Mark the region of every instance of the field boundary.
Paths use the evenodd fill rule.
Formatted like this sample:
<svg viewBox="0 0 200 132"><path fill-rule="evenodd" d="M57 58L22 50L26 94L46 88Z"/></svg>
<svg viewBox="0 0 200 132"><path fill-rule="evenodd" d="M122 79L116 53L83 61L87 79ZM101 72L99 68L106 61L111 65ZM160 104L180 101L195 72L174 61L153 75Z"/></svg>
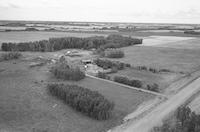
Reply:
<svg viewBox="0 0 200 132"><path fill-rule="evenodd" d="M127 85L123 84L108 80L100 78L87 74L86 75L86 76L91 78L103 81L115 84L116 85L118 85L129 89L136 90L138 91L147 93L152 94L154 95L163 97L167 99L168 97L166 95L159 93L147 90L139 88L132 87Z"/></svg>

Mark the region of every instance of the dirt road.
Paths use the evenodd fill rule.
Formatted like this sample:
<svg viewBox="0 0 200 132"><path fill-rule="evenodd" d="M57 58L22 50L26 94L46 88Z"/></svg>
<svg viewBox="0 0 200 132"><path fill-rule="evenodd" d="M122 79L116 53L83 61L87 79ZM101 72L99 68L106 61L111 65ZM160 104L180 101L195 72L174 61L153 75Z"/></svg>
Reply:
<svg viewBox="0 0 200 132"><path fill-rule="evenodd" d="M188 85L183 89L166 101L152 111L143 118L142 118L137 121L130 121L121 126L118 127L110 131L113 132L146 132L150 131L153 127L158 125L162 123L162 120L166 117L172 112L176 110L177 108L183 104L191 97L200 90L200 78L198 78Z"/></svg>

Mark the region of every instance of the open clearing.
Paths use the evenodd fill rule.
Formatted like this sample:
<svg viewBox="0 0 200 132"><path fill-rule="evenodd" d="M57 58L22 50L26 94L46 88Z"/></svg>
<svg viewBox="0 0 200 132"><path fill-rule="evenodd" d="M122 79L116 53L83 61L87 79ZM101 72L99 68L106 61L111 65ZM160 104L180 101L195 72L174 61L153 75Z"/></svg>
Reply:
<svg viewBox="0 0 200 132"><path fill-rule="evenodd" d="M30 61L22 58L21 60L17 60L0 62L0 101L0 114L1 118L0 121L0 125L1 131L30 132L40 131L57 132L55 131L66 132L70 132L74 131L79 132L101 132L120 124L124 117L136 109L143 102L154 98L153 95L148 94L134 90L129 89L109 83L102 82L98 80L87 78L79 82L78 84L87 88L98 91L104 95L110 100L115 102L116 106L114 110L113 117L106 121L97 121L90 118L80 113L75 111L60 101L49 95L46 88L46 83L56 81L51 75L48 71L48 66L29 68ZM29 58L32 53L32 56L41 55L45 56L45 53L33 53L27 52L25 53ZM53 54L48 53L46 56L48 57ZM72 83L77 84L76 82L64 82L67 83Z"/></svg>

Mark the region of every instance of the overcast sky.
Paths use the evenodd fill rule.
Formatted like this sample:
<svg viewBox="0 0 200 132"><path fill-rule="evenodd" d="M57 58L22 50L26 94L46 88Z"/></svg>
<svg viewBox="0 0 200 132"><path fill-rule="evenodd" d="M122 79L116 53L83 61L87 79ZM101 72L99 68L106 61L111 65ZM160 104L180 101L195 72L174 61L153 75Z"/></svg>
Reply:
<svg viewBox="0 0 200 132"><path fill-rule="evenodd" d="M0 20L35 20L72 21L90 21L113 22L139 22L172 23L200 23L200 0L0 0Z"/></svg>

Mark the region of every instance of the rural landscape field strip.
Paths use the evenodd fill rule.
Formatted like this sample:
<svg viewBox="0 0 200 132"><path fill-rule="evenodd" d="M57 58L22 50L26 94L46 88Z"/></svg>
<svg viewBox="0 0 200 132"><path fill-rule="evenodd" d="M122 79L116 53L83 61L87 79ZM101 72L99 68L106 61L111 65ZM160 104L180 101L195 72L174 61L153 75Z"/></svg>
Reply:
<svg viewBox="0 0 200 132"><path fill-rule="evenodd" d="M165 90L164 92L160 93L147 90L126 85L112 81L95 77L88 74L86 74L87 77L78 82L68 81L63 81L53 80L56 82L67 84L73 84L77 85L82 86L91 90L97 91L112 101L116 103L116 108L114 108L114 117L107 121L102 123L96 122L91 123L91 119L88 119L82 115L76 115L77 114L74 110L73 116L74 114L77 118L72 121L72 122L67 119L60 118L61 125L60 123L58 129L64 125L64 123L69 123L75 126L65 126L66 130L73 130L76 126L78 132L82 130L85 131L91 132L98 128L97 132L104 130L106 130L117 125L121 124L122 120L126 123L111 130L111 131L116 132L125 132L134 131L145 132L154 126L160 123L167 115L173 111L178 107L189 100L194 99L194 93L199 90L196 85L192 86L196 81L200 82L200 79L196 79L199 77L199 73L195 72L182 77L177 80L174 80L172 85ZM149 47L148 48L148 44L146 47L138 46L131 46L122 48L125 52L125 58L119 59L119 61L136 64L141 63L141 67L142 66L152 67L143 63L143 61L149 61L146 63L155 65L158 64L165 65L165 63L172 68L176 65L179 69L182 64L194 64L186 60L183 56L182 50L179 50L171 48L167 48L167 51L163 46L162 48L158 47L169 43L179 42L182 40L190 40L190 38L182 38L172 37L172 39L168 36L169 37L153 38L151 43L151 36L149 42L150 44L157 42ZM186 52L186 59L193 60L190 58L194 58L196 54L193 57L193 50ZM174 60L170 62L175 55L175 63L180 57L182 61L180 64L174 64ZM179 74L181 73L175 69L173 74ZM85 121L87 123L74 123L78 121ZM144 72L143 76L148 77L147 73ZM188 92L184 89L189 89L189 86L191 91ZM41 53L49 57L48 53ZM88 128L91 124L95 127ZM151 120L155 120L155 122L148 122ZM157 79L162 78L161 74ZM148 59L149 55L153 58ZM162 56L158 58L159 54ZM63 53L60 55L64 55L64 50ZM187 69L190 70L191 66ZM180 97L182 93L183 97ZM61 106L58 102L55 106L56 107L58 103ZM158 117L155 115L161 115ZM105 125L105 128L101 127ZM88 37L87 35L83 37ZM57 60L60 58L58 56ZM194 67L196 65L191 65ZM153 66L152 66L154 68L158 68ZM183 75L187 73L180 74ZM149 102L149 104L144 104ZM44 108L47 110L49 108ZM152 60L151 62L148 60ZM164 63L162 63L164 59ZM155 51L156 53L152 52ZM185 49L184 52L185 55Z"/></svg>

